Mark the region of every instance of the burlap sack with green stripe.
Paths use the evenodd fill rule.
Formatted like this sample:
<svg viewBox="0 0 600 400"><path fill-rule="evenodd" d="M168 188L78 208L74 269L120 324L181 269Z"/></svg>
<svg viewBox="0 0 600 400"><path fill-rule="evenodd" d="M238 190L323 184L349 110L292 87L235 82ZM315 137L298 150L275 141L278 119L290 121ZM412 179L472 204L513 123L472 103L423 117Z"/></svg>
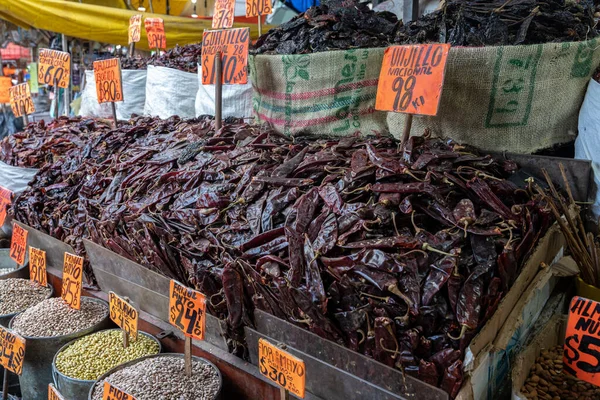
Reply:
<svg viewBox="0 0 600 400"><path fill-rule="evenodd" d="M472 144L488 150L504 150L520 153L529 153L563 143L573 141L577 132L578 113L590 78L600 61L600 40L591 40L584 42L562 43L552 43L541 45L509 46L474 48L454 48L450 50L439 112L436 117L414 116L412 134L421 134L426 127L434 134L452 138L460 142ZM402 114L390 113L387 120L389 129L396 137L400 137L406 117Z"/></svg>
<svg viewBox="0 0 600 400"><path fill-rule="evenodd" d="M254 91L253 98L253 107L255 115L260 122L270 123L277 131L287 134L306 132L322 135L341 136L352 134L358 131L368 134L387 131L386 122L386 113L374 110L379 72L383 55L383 49L358 49L299 55L266 55L250 56L249 61L250 73Z"/></svg>

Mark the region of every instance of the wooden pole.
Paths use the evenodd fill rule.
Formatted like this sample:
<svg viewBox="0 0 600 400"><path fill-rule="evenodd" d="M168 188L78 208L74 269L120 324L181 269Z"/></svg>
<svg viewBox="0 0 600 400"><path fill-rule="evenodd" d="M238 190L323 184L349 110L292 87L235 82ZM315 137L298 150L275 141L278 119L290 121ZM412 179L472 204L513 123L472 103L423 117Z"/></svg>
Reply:
<svg viewBox="0 0 600 400"><path fill-rule="evenodd" d="M122 331L123 347L126 348L129 346L129 334L124 330ZM129 303L129 299L128 297L124 297L124 300L128 303ZM112 102L114 108L114 101L113 103Z"/></svg>
<svg viewBox="0 0 600 400"><path fill-rule="evenodd" d="M222 54L220 51L216 53L215 64L216 75L215 86L215 130L219 130L222 125Z"/></svg>
<svg viewBox="0 0 600 400"><path fill-rule="evenodd" d="M413 114L407 114L406 116L406 120L404 128L404 130L401 143L401 148L405 148L404 147L410 136L410 132L412 127L413 118Z"/></svg>
<svg viewBox="0 0 600 400"><path fill-rule="evenodd" d="M280 399L283 400L289 400L290 398L289 392L284 388L282 387L280 387Z"/></svg>
<svg viewBox="0 0 600 400"><path fill-rule="evenodd" d="M262 36L262 21L261 14L259 11L258 16L258 33L259 37Z"/></svg>
<svg viewBox="0 0 600 400"><path fill-rule="evenodd" d="M118 120L117 121L116 107L115 102L111 102L111 106L112 110L113 118L115 126L115 130L117 128L117 124Z"/></svg>
<svg viewBox="0 0 600 400"><path fill-rule="evenodd" d="M5 368L4 370L3 381L2 389L3 393L2 400L7 400L8 398L8 373L9 373L8 369Z"/></svg>
<svg viewBox="0 0 600 400"><path fill-rule="evenodd" d="M129 46L129 48L128 57L131 58L134 56L135 48L135 42L132 42Z"/></svg>
<svg viewBox="0 0 600 400"><path fill-rule="evenodd" d="M192 376L192 338L187 336L185 338L184 350L185 372L187 378L188 376L188 378Z"/></svg>
<svg viewBox="0 0 600 400"><path fill-rule="evenodd" d="M59 98L59 92L58 81L55 77L54 81L54 85L55 111L55 118L56 120L59 116L59 104L58 106Z"/></svg>
<svg viewBox="0 0 600 400"><path fill-rule="evenodd" d="M71 78L69 74L69 79L67 83L67 88L65 88L64 96L65 108L65 115L69 117L70 111L70 99L71 95L70 91L71 87ZM68 52L68 40L67 36L63 34L62 37L62 48L64 52ZM70 69L72 72L72 66L71 64ZM72 65L72 61L71 59L71 63Z"/></svg>

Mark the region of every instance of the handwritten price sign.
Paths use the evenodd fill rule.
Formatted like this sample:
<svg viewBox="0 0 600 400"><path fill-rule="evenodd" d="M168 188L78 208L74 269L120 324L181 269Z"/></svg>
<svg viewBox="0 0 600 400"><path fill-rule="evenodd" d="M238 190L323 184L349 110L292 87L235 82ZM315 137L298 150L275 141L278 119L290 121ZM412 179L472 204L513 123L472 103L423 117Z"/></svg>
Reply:
<svg viewBox="0 0 600 400"><path fill-rule="evenodd" d="M0 346L1 352L0 357L1 365L7 369L18 375L21 376L25 352L25 339L10 330L6 328L0 327Z"/></svg>
<svg viewBox="0 0 600 400"><path fill-rule="evenodd" d="M44 251L30 246L29 251L29 258L30 280L42 286L47 286L47 279L46 256L46 252Z"/></svg>
<svg viewBox="0 0 600 400"><path fill-rule="evenodd" d="M11 244L10 253L10 257L19 265L23 265L25 261L25 255L28 232L17 224L13 224L13 230Z"/></svg>
<svg viewBox="0 0 600 400"><path fill-rule="evenodd" d="M103 390L103 400L136 400L132 395L128 394L121 390L111 385L111 384L105 380Z"/></svg>
<svg viewBox="0 0 600 400"><path fill-rule="evenodd" d="M1 76L0 79L0 103L9 103L10 101L9 89L12 87L12 79L9 77Z"/></svg>
<svg viewBox="0 0 600 400"><path fill-rule="evenodd" d="M111 291L109 294L109 298L110 318L134 340L137 340L138 330L138 317L139 319L138 311L126 301Z"/></svg>
<svg viewBox="0 0 600 400"><path fill-rule="evenodd" d="M8 207L11 203L12 193L11 191L5 188L0 186L0 227L3 226L6 219L7 211Z"/></svg>
<svg viewBox="0 0 600 400"><path fill-rule="evenodd" d="M265 376L280 386L299 397L304 399L306 373L304 361L275 346L263 339L259 339L258 346L259 369L261 374Z"/></svg>
<svg viewBox="0 0 600 400"><path fill-rule="evenodd" d="M31 96L30 87L28 83L24 83L12 87L9 89L10 103L13 113L16 117L20 117L24 115L28 115L34 113L35 109L33 101Z"/></svg>
<svg viewBox="0 0 600 400"><path fill-rule="evenodd" d="M51 382L48 387L48 400L65 400L63 396L60 393Z"/></svg>
<svg viewBox="0 0 600 400"><path fill-rule="evenodd" d="M254 17L271 14L272 10L272 4L271 0L246 0L246 17Z"/></svg>
<svg viewBox="0 0 600 400"><path fill-rule="evenodd" d="M83 258L73 254L66 252L64 254L64 260L62 284L61 297L71 308L79 310L81 306L81 297L83 273Z"/></svg>
<svg viewBox="0 0 600 400"><path fill-rule="evenodd" d="M47 49L41 49L39 53L38 74L38 82L47 85L53 85L56 80L60 88L68 88L70 83L71 64L70 66L71 58L70 53Z"/></svg>
<svg viewBox="0 0 600 400"><path fill-rule="evenodd" d="M151 48L162 49L166 49L166 37L165 33L164 22L162 18L145 18L144 23L148 40L148 46Z"/></svg>
<svg viewBox="0 0 600 400"><path fill-rule="evenodd" d="M564 346L564 354L563 367L564 371L582 380L586 381L600 387L600 331L597 329L600 323L600 303L595 301L580 297L575 297L571 300Z"/></svg>
<svg viewBox="0 0 600 400"><path fill-rule="evenodd" d="M248 50L250 34L249 28L238 28L236 29L213 31L204 31L203 38L202 61L202 85L209 85L215 84L216 74L215 55L220 51L222 55L222 84L246 84L248 79L247 72Z"/></svg>
<svg viewBox="0 0 600 400"><path fill-rule="evenodd" d="M123 101L122 75L121 73L120 60L117 58L102 60L93 62L93 64L96 87L97 97L99 103L114 102Z"/></svg>
<svg viewBox="0 0 600 400"><path fill-rule="evenodd" d="M178 328L187 336L200 340L204 340L205 330L206 299L203 294L195 290L189 288L174 280L170 280L169 322Z"/></svg>
<svg viewBox="0 0 600 400"><path fill-rule="evenodd" d="M422 45L394 46L386 48L379 79L376 100L376 110L426 115L436 115L439 107L448 53L450 49L450 44L424 44Z"/></svg>
<svg viewBox="0 0 600 400"><path fill-rule="evenodd" d="M128 44L139 42L141 37L141 26L142 14L136 14L131 17L130 20L128 34Z"/></svg>
<svg viewBox="0 0 600 400"><path fill-rule="evenodd" d="M212 29L227 29L232 27L234 18L235 6L235 0L215 0L214 11L212 22Z"/></svg>

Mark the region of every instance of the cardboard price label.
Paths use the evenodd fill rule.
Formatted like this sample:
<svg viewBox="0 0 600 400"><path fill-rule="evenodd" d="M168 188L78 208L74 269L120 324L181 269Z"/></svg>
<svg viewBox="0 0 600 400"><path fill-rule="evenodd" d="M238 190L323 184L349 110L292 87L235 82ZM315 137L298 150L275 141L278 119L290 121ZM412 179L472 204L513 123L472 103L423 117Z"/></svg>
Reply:
<svg viewBox="0 0 600 400"><path fill-rule="evenodd" d="M139 42L141 37L141 28L142 14L136 14L130 18L128 34L128 44Z"/></svg>
<svg viewBox="0 0 600 400"><path fill-rule="evenodd" d="M19 265L23 265L25 261L25 255L28 232L20 226L15 223L14 222L13 226L12 241L11 239L10 257Z"/></svg>
<svg viewBox="0 0 600 400"><path fill-rule="evenodd" d="M173 325L181 330L186 336L200 340L204 340L205 330L206 300L203 294L195 290L189 288L174 280L170 280L170 287L169 314L169 322Z"/></svg>
<svg viewBox="0 0 600 400"><path fill-rule="evenodd" d="M10 77L0 76L0 103L10 103L10 97L9 90L12 86L12 80Z"/></svg>
<svg viewBox="0 0 600 400"><path fill-rule="evenodd" d="M386 48L380 73L376 99L376 110L426 115L436 115L439 107L448 53L450 48L450 44L423 44L421 45L393 46Z"/></svg>
<svg viewBox="0 0 600 400"><path fill-rule="evenodd" d="M212 22L212 29L227 29L232 27L234 18L235 8L235 0L215 0L214 11Z"/></svg>
<svg viewBox="0 0 600 400"><path fill-rule="evenodd" d="M7 211L8 207L11 203L12 193L11 191L5 188L0 186L0 227L3 226L6 219Z"/></svg>
<svg viewBox="0 0 600 400"><path fill-rule="evenodd" d="M113 58L109 59L97 61L93 62L94 74L98 103L115 102L119 102L124 100L123 96L122 79L120 60L117 58Z"/></svg>
<svg viewBox="0 0 600 400"><path fill-rule="evenodd" d="M29 260L30 280L42 286L47 286L46 252L40 249L29 246Z"/></svg>
<svg viewBox="0 0 600 400"><path fill-rule="evenodd" d="M1 351L0 358L1 365L12 372L21 376L25 352L25 339L8 329L0 326L0 347Z"/></svg>
<svg viewBox="0 0 600 400"><path fill-rule="evenodd" d="M272 10L272 4L271 0L246 0L246 17L254 17L271 14Z"/></svg>
<svg viewBox="0 0 600 400"><path fill-rule="evenodd" d="M203 38L202 61L202 85L209 85L215 84L216 76L216 67L215 60L217 52L221 51L222 57L222 84L246 84L248 80L247 70L248 52L250 33L249 28L237 28L237 29L210 31L204 31Z"/></svg>
<svg viewBox="0 0 600 400"><path fill-rule="evenodd" d="M600 303L581 297L575 297L571 300L564 344L563 370L579 379L586 381L600 387L600 331L598 328L600 324Z"/></svg>
<svg viewBox="0 0 600 400"><path fill-rule="evenodd" d="M105 381L103 388L103 400L135 400L135 397L111 385L109 382Z"/></svg>
<svg viewBox="0 0 600 400"><path fill-rule="evenodd" d="M138 328L138 317L139 319L138 311L129 303L111 291L109 294L109 300L110 318L134 340L137 340Z"/></svg>
<svg viewBox="0 0 600 400"><path fill-rule="evenodd" d="M20 117L24 115L28 115L35 112L35 107L31 96L30 87L28 83L24 83L12 87L9 89L10 103L13 113L16 117Z"/></svg>
<svg viewBox="0 0 600 400"><path fill-rule="evenodd" d="M68 88L70 84L71 62L71 57L69 53L65 52L47 49L41 49L39 53L38 68L38 82L44 84L54 86L55 79L58 83L58 86L62 88Z"/></svg>
<svg viewBox="0 0 600 400"><path fill-rule="evenodd" d="M166 49L166 36L164 26L164 22L162 18L145 18L144 23L148 40L148 46L153 49Z"/></svg>
<svg viewBox="0 0 600 400"><path fill-rule="evenodd" d="M50 383L48 387L48 400L65 400L64 398L52 383Z"/></svg>
<svg viewBox="0 0 600 400"><path fill-rule="evenodd" d="M258 343L258 347L259 369L261 374L298 397L304 398L305 394L305 385L306 373L304 361L273 345L267 341L261 338Z"/></svg>
<svg viewBox="0 0 600 400"><path fill-rule="evenodd" d="M81 296L83 272L83 258L73 254L66 252L64 254L64 260L62 284L61 297L71 308L79 310L81 306Z"/></svg>

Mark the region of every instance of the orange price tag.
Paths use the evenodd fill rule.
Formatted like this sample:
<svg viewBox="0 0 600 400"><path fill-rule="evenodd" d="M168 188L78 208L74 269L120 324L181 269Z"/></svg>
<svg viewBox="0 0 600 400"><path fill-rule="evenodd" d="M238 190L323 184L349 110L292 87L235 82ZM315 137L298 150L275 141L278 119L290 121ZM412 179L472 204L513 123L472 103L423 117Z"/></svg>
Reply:
<svg viewBox="0 0 600 400"><path fill-rule="evenodd" d="M50 383L48 387L48 400L65 400L64 398L52 383Z"/></svg>
<svg viewBox="0 0 600 400"><path fill-rule="evenodd" d="M144 23L148 40L148 46L153 49L166 49L166 37L164 25L164 22L162 18L145 18Z"/></svg>
<svg viewBox="0 0 600 400"><path fill-rule="evenodd" d="M131 17L130 20L128 34L128 44L140 42L141 32L141 22L142 14L136 14Z"/></svg>
<svg viewBox="0 0 600 400"><path fill-rule="evenodd" d="M0 326L0 348L1 352L0 357L1 365L12 372L18 375L22 374L22 370L25 352L25 339L8 329Z"/></svg>
<svg viewBox="0 0 600 400"><path fill-rule="evenodd" d="M83 266L84 258L67 252L64 252L64 260L62 284L61 297L71 308L79 310L81 306L81 297L83 273Z"/></svg>
<svg viewBox="0 0 600 400"><path fill-rule="evenodd" d="M189 288L174 280L170 280L169 321L170 323L181 330L186 336L200 340L204 340L205 328L206 300L203 294L195 290Z"/></svg>
<svg viewBox="0 0 600 400"><path fill-rule="evenodd" d="M28 83L24 83L12 87L9 89L10 101L11 108L15 116L18 117L31 114L35 112L35 107L31 96L30 87Z"/></svg>
<svg viewBox="0 0 600 400"><path fill-rule="evenodd" d="M47 286L47 280L46 257L46 253L45 251L29 246L29 260L30 280L42 286Z"/></svg>
<svg viewBox="0 0 600 400"><path fill-rule="evenodd" d="M13 226L12 241L11 239L10 257L19 265L23 265L25 261L26 249L28 232L20 226L15 223L14 222Z"/></svg>
<svg viewBox="0 0 600 400"><path fill-rule="evenodd" d="M132 395L128 394L112 385L105 380L103 388L103 395L102 400L134 400L136 399Z"/></svg>
<svg viewBox="0 0 600 400"><path fill-rule="evenodd" d="M222 54L222 84L246 84L248 80L247 70L248 52L250 33L249 28L237 28L237 29L210 31L204 31L203 36L202 61L202 85L209 85L215 84L216 68L215 57L219 50Z"/></svg>
<svg viewBox="0 0 600 400"><path fill-rule="evenodd" d="M271 14L272 10L272 4L271 0L246 0L246 17L256 17L260 15L267 15Z"/></svg>
<svg viewBox="0 0 600 400"><path fill-rule="evenodd" d="M258 342L258 349L259 369L262 374L291 393L301 398L305 397L305 383L306 373L304 361L275 346L262 338Z"/></svg>
<svg viewBox="0 0 600 400"><path fill-rule="evenodd" d="M586 381L600 387L600 330L597 329L600 323L600 303L595 301L580 297L575 297L571 300L564 344L563 371L568 373L582 380Z"/></svg>
<svg viewBox="0 0 600 400"><path fill-rule="evenodd" d="M214 12L212 20L212 29L227 29L232 27L234 18L235 8L235 0L215 0L214 8Z"/></svg>
<svg viewBox="0 0 600 400"><path fill-rule="evenodd" d="M0 186L0 226L4 225L6 218L8 207L11 204L12 192L5 188Z"/></svg>
<svg viewBox="0 0 600 400"><path fill-rule="evenodd" d="M38 82L44 84L54 86L54 82L57 81L60 88L68 88L70 84L71 62L71 57L69 53L65 52L47 49L40 49L39 53L38 72Z"/></svg>
<svg viewBox="0 0 600 400"><path fill-rule="evenodd" d="M9 103L10 101L9 89L12 87L12 79L9 77L4 76L0 76L0 103Z"/></svg>
<svg viewBox="0 0 600 400"><path fill-rule="evenodd" d="M120 60L117 58L112 58L110 59L95 61L93 64L96 87L97 97L99 103L114 102L119 102L124 100L123 96L122 79Z"/></svg>
<svg viewBox="0 0 600 400"><path fill-rule="evenodd" d="M375 105L377 110L426 115L437 115L443 84L447 58L450 48L450 44L423 44L419 45L393 46L386 48L380 73Z"/></svg>
<svg viewBox="0 0 600 400"><path fill-rule="evenodd" d="M128 302L111 291L109 294L109 300L110 318L134 340L137 340L138 328L138 311L131 305Z"/></svg>

